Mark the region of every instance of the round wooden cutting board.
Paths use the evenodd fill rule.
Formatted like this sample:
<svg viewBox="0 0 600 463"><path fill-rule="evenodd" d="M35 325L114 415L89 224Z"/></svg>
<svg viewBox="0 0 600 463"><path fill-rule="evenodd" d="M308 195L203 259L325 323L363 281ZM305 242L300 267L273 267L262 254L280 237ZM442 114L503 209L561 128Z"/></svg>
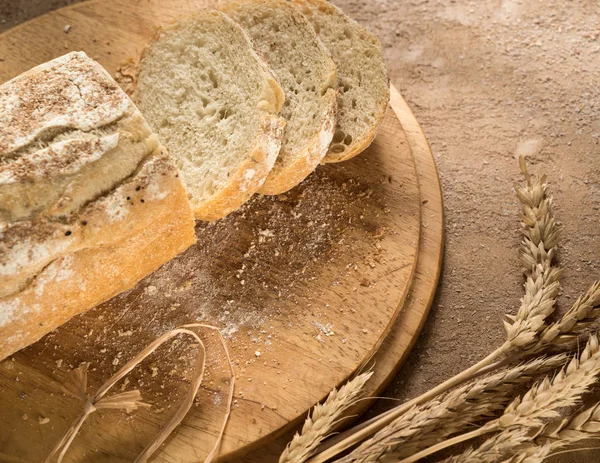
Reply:
<svg viewBox="0 0 600 463"><path fill-rule="evenodd" d="M418 125L396 92L397 113L389 108L374 144L364 153L347 163L322 166L307 180L287 194L276 197L256 197L242 209L215 224L197 223L197 244L147 278L130 291L73 320L35 344L0 364L0 460L40 462L80 412L82 404L61 390L69 371L83 362L90 362L88 383L92 391L151 340L177 325L199 321L220 327L226 338L236 374L235 401L221 448L221 458L235 460L259 446L272 442L304 416L307 410L376 355L383 342L384 361L377 360L377 372L369 391L378 390L408 351L426 315L438 275L442 235L439 184L425 140L414 136ZM95 0L66 8L21 25L0 36L0 83L36 65L73 50L84 50L127 86L126 75L157 26L209 4L201 0L184 2ZM118 385L115 392L137 388L152 408L128 414L116 410L93 414L81 430L65 460L81 462L131 462L173 412L185 393L193 350L179 340L159 350ZM155 456L155 461L182 462L202 460L211 448L223 416L228 379L223 353L208 336L207 376L192 410ZM426 243L439 253L422 260L418 244L427 215L435 233L429 233ZM423 302L411 303L407 296L416 271ZM421 150L418 161L413 158L411 147ZM419 180L425 180L426 195L419 191Z"/></svg>

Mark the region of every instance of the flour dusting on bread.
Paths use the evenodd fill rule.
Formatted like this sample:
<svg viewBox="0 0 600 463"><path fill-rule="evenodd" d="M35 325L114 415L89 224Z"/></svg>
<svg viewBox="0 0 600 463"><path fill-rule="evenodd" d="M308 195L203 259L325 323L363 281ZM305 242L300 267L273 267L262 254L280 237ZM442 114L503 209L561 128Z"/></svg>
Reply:
<svg viewBox="0 0 600 463"><path fill-rule="evenodd" d="M0 359L37 339L72 317L126 289L194 242L193 218L177 169L133 103L102 67L81 52L74 52L39 66L0 86ZM167 230L171 232L170 241L153 255L132 257L140 262L137 266L131 265L122 253L142 248L144 242L162 241Z"/></svg>

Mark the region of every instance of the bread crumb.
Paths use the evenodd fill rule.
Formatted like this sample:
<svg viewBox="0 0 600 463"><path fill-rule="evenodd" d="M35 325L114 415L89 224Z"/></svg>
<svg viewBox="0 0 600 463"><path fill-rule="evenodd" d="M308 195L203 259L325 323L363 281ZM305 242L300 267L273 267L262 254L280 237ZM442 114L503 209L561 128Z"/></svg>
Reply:
<svg viewBox="0 0 600 463"><path fill-rule="evenodd" d="M64 26L63 31L65 33L69 33L72 27L70 24L68 24Z"/></svg>
<svg viewBox="0 0 600 463"><path fill-rule="evenodd" d="M156 294L158 290L157 291L157 287L153 285L150 285L146 287L144 291L146 294L151 296Z"/></svg>
<svg viewBox="0 0 600 463"><path fill-rule="evenodd" d="M39 424L42 425L49 423L50 419L49 418L40 416L38 419Z"/></svg>
<svg viewBox="0 0 600 463"><path fill-rule="evenodd" d="M122 392L123 391L124 391L129 383L130 382L129 378L125 378L120 388Z"/></svg>
<svg viewBox="0 0 600 463"><path fill-rule="evenodd" d="M261 355L261 352L259 351L255 351L255 355L258 359Z"/></svg>
<svg viewBox="0 0 600 463"><path fill-rule="evenodd" d="M57 367L57 368L61 368L61 367L63 363L63 359L58 359L60 360L56 360L55 363Z"/></svg>

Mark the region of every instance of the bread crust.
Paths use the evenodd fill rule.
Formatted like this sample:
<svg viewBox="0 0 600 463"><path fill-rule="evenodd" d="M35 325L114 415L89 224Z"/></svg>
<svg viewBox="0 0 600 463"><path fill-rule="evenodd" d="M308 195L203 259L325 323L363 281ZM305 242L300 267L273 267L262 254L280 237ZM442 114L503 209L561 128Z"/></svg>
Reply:
<svg viewBox="0 0 600 463"><path fill-rule="evenodd" d="M274 115L266 115L261 125L262 128L251 154L231 177L229 184L203 203L200 207L194 209L195 217L200 220L215 221L238 209L263 185L268 174L272 168L279 153L285 122L281 117Z"/></svg>
<svg viewBox="0 0 600 463"><path fill-rule="evenodd" d="M58 259L48 266L22 291L17 294L0 299L0 313L5 318L8 311L14 311L10 321L0 326L0 360L36 341L73 317L132 287L139 281L195 242L194 223L183 186L170 165L170 173L163 179L161 187L170 192L164 199L145 203L128 221L142 227L138 232L108 246L86 248ZM102 233L111 233L108 229Z"/></svg>
<svg viewBox="0 0 600 463"><path fill-rule="evenodd" d="M324 97L328 100L327 109L323 116L322 121L321 129L310 145L298 157L295 162L289 164L284 168L278 169L276 175L272 175L275 171L271 171L258 193L266 195L278 195L290 190L300 183L317 168L324 158L327 152L335 131L337 115L337 91L333 89L328 89Z"/></svg>
<svg viewBox="0 0 600 463"><path fill-rule="evenodd" d="M75 152L66 153L57 149L44 150L43 145L56 146L56 128L70 136L69 140L93 140L97 133L116 120L123 121L118 131L108 135L112 139L122 138L144 155L135 159L134 170L120 173L106 191L89 190L79 194L71 181L56 202L58 208L77 200L84 201L71 210L54 215L55 208L32 209L29 216L0 221L0 360L35 341L72 317L131 287L162 264L195 242L193 215L176 166L157 141L133 104L101 67L82 53L73 53L32 70L18 78L18 96L27 106L29 99L36 102L37 112L32 113L26 108L8 109L4 124L22 120L20 137L4 137L0 157L4 157L4 167L21 166L18 176L8 177L10 184L33 186L38 171L23 170L20 161L24 155L43 151L47 163L31 168L44 169L42 178L61 179L66 169L78 171L73 163L57 169L57 163L93 153L82 148L85 144L74 143ZM70 110L69 98L60 92L63 78L79 80L75 98L81 105ZM93 183L104 177L104 168L85 171L83 182ZM119 155L133 157L133 151L118 151ZM57 78L49 89L46 77ZM96 112L96 117L86 110L89 104ZM38 73L52 71L58 67L58 72L48 75ZM118 146L111 144L110 152L115 153ZM46 96L49 90L55 90L54 96ZM10 213L11 204L5 205Z"/></svg>

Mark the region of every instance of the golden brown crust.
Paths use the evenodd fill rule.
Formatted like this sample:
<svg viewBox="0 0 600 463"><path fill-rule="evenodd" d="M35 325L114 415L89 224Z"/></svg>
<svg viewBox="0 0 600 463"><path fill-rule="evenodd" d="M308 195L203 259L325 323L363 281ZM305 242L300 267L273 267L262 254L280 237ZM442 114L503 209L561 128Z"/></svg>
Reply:
<svg viewBox="0 0 600 463"><path fill-rule="evenodd" d="M187 203L186 193L175 172L165 175L161 186L170 193L160 200L147 203L147 208L138 208L127 223L145 225L137 234L123 236L123 240L110 245L84 249L63 257L46 267L26 289L15 295L0 299L0 316L6 316L10 310L15 314L8 323L0 325L0 360L39 339L74 316L134 286L137 282L195 242L192 214ZM102 234L112 233L110 229L103 229Z"/></svg>
<svg viewBox="0 0 600 463"><path fill-rule="evenodd" d="M131 287L139 280L194 242L194 220L178 171L135 106L113 81L105 70L82 53L72 53L35 68L0 87L0 190L0 359L36 340L70 318ZM17 125L13 133L9 130L11 123Z"/></svg>
<svg viewBox="0 0 600 463"><path fill-rule="evenodd" d="M272 175L274 171L271 172L257 193L268 195L276 195L281 194L295 187L314 171L323 159L327 152L335 130L336 124L337 102L337 92L333 89L329 89L324 96L329 98L329 107L323 117L321 130L307 149L297 159L294 163L291 163L284 168L278 169L276 175Z"/></svg>
<svg viewBox="0 0 600 463"><path fill-rule="evenodd" d="M114 122L136 108L131 101L102 67L82 52L73 52L35 67L0 86L0 159L13 156L20 150L49 133L67 128L87 130Z"/></svg>
<svg viewBox="0 0 600 463"><path fill-rule="evenodd" d="M194 209L195 217L200 220L212 221L220 219L243 205L261 186L272 168L280 149L285 122L281 117L273 115L266 115L262 125L262 131L259 135L252 154L232 176L228 185L203 203L201 207Z"/></svg>

